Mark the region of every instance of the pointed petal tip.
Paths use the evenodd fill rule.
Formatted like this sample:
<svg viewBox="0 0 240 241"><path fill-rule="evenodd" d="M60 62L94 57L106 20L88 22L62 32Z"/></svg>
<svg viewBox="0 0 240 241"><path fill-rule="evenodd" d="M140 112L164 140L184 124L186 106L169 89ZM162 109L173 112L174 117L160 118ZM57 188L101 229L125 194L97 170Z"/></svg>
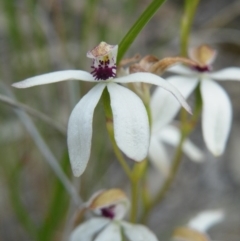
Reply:
<svg viewBox="0 0 240 241"><path fill-rule="evenodd" d="M17 88L25 88L25 86L21 84L23 83L21 82L17 82L15 83L14 83L10 86Z"/></svg>
<svg viewBox="0 0 240 241"><path fill-rule="evenodd" d="M222 155L224 151L222 148L222 150L218 149L214 149L216 150L210 150L212 154L216 157L218 157Z"/></svg>
<svg viewBox="0 0 240 241"><path fill-rule="evenodd" d="M18 82L12 84L13 87L20 88L27 88L35 86L60 82L70 80L80 80L84 81L95 82L93 76L89 73L85 71L79 70L64 70L60 71L57 71L39 75L25 79L25 80Z"/></svg>
<svg viewBox="0 0 240 241"><path fill-rule="evenodd" d="M206 232L213 226L217 224L223 220L225 216L225 214L224 210L220 209L216 209L218 210L206 210L199 213L189 221L188 226L189 227L201 232Z"/></svg>
<svg viewBox="0 0 240 241"><path fill-rule="evenodd" d="M143 157L139 158L135 158L134 161L139 163L140 162L144 161L147 156L147 152Z"/></svg>
<svg viewBox="0 0 240 241"><path fill-rule="evenodd" d="M204 140L209 151L215 156L219 156L223 154L226 147L227 142L231 127L232 119L232 109L230 100L225 90L219 85L214 81L210 79L203 79L201 83L201 92L203 100L203 105L202 124L203 134ZM214 94L214 98L212 98L213 92Z"/></svg>
<svg viewBox="0 0 240 241"><path fill-rule="evenodd" d="M190 106L187 107L189 108L185 110L187 110L189 114L193 115L193 114L192 110Z"/></svg>
<svg viewBox="0 0 240 241"><path fill-rule="evenodd" d="M182 107L191 115L193 115L192 109L187 102L183 104Z"/></svg>
<svg viewBox="0 0 240 241"><path fill-rule="evenodd" d="M83 172L76 168L72 168L73 175L76 177L80 177L81 176Z"/></svg>

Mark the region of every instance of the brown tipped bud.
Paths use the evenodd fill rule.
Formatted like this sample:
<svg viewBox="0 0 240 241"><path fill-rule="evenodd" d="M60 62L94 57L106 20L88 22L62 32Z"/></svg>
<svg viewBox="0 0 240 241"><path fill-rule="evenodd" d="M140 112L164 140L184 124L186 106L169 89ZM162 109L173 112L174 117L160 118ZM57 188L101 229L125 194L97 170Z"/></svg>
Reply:
<svg viewBox="0 0 240 241"><path fill-rule="evenodd" d="M138 54L134 55L134 56L130 58L126 58L120 61L120 64L119 62L118 67L121 67L135 62L140 61L138 60L142 57Z"/></svg>
<svg viewBox="0 0 240 241"><path fill-rule="evenodd" d="M102 57L106 55L107 55L112 52L113 49L117 47L117 45L110 45L105 42L101 42L100 44L91 50L87 52L87 57L91 58L95 58Z"/></svg>
<svg viewBox="0 0 240 241"><path fill-rule="evenodd" d="M162 73L170 67L172 66L180 63L185 64L191 66L196 66L197 64L196 62L187 58L179 57L169 57L165 58L156 62L150 66L149 71L150 72L161 75Z"/></svg>
<svg viewBox="0 0 240 241"><path fill-rule="evenodd" d="M199 47L190 49L189 54L189 56L190 58L198 63L198 65L202 67L211 65L215 59L217 54L217 51L211 48L210 46L206 45L200 45Z"/></svg>
<svg viewBox="0 0 240 241"><path fill-rule="evenodd" d="M175 230L173 234L173 241L210 241L210 240L207 236L207 235L196 230L188 228L189 227L180 227L176 229Z"/></svg>
<svg viewBox="0 0 240 241"><path fill-rule="evenodd" d="M87 204L87 208L94 212L97 215L112 219L122 219L125 215L129 207L129 201L126 195L122 190L118 189L111 189L107 190L101 191L93 195L93 196Z"/></svg>

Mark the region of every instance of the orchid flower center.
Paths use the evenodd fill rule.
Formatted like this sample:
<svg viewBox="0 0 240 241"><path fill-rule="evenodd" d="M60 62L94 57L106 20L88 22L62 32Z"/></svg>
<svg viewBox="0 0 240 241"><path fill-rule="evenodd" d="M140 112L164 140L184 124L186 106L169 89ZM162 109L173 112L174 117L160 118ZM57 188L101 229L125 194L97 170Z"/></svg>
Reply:
<svg viewBox="0 0 240 241"><path fill-rule="evenodd" d="M90 67L94 70L91 73L93 76L95 80L107 80L116 77L116 73L117 69L116 64L117 55L118 47L117 45L110 45L104 42L101 42L100 44L90 51L88 51L87 56L88 57L92 59L93 59L93 65Z"/></svg>
<svg viewBox="0 0 240 241"><path fill-rule="evenodd" d="M198 72L201 73L206 72L210 72L211 68L211 67L207 65L205 66L197 65L191 68L193 69L193 70Z"/></svg>
<svg viewBox="0 0 240 241"><path fill-rule="evenodd" d="M112 206L106 207L101 209L101 214L102 216L110 219L114 219L115 215L114 211L115 207L115 205L110 205Z"/></svg>
<svg viewBox="0 0 240 241"><path fill-rule="evenodd" d="M107 80L107 79L116 77L116 64L113 59L109 59L109 57L108 55L100 58L97 58L93 60L93 65L90 67L94 69L93 70L91 73L95 79L96 80Z"/></svg>
<svg viewBox="0 0 240 241"><path fill-rule="evenodd" d="M190 48L189 55L190 59L194 60L197 64L196 65L192 67L192 69L200 73L206 72L210 72L212 68L211 69L211 65L214 61L216 57L217 52L209 46L207 45L201 45L195 48L191 49Z"/></svg>

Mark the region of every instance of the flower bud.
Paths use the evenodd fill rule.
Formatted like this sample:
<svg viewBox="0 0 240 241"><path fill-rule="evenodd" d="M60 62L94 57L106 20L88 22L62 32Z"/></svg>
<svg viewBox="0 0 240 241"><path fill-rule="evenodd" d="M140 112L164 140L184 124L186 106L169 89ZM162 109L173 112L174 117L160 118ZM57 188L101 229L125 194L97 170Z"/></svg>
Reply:
<svg viewBox="0 0 240 241"><path fill-rule="evenodd" d="M93 211L94 214L107 218L117 220L122 220L126 213L129 208L129 201L126 195L122 190L118 189L108 189L110 190L106 190L98 192L92 196L87 204L87 208L92 211Z"/></svg>

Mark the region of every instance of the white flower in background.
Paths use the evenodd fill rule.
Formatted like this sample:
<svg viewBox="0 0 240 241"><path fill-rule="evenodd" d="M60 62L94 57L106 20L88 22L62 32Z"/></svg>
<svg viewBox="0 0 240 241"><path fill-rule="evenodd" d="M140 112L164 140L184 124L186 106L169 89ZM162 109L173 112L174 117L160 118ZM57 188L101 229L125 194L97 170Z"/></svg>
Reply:
<svg viewBox="0 0 240 241"><path fill-rule="evenodd" d="M213 226L220 222L224 219L224 212L221 210L206 210L208 211L203 211L199 213L193 218L190 220L187 226L190 228L197 230L204 233L205 232Z"/></svg>
<svg viewBox="0 0 240 241"><path fill-rule="evenodd" d="M87 204L87 208L100 217L95 217L81 224L74 229L70 237L70 241L122 241L122 234L130 241L156 241L158 240L154 233L153 233L146 227L142 225L135 224L131 224L127 222L122 220L126 213L129 207L129 202L124 192L118 189L111 189L109 190L100 192L93 196Z"/></svg>
<svg viewBox="0 0 240 241"><path fill-rule="evenodd" d="M71 70L59 71L30 78L20 82L13 84L14 87L23 88L63 81L72 79L98 83L80 100L73 110L70 117L68 125L68 147L72 169L75 176L80 176L84 171L89 159L91 150L92 128L92 123L94 110L101 97L104 90L106 87L109 94L113 116L114 133L116 142L119 148L130 158L136 161L142 161L147 155L149 144L149 125L146 111L141 99L133 92L119 84L134 82L143 82L160 86L173 94L185 109L191 112L190 108L178 90L162 78L150 73L138 73L132 74L122 77L116 78L116 61L118 46L113 46L102 42L96 47L87 53L87 57L93 59L92 74L81 70Z"/></svg>
<svg viewBox="0 0 240 241"><path fill-rule="evenodd" d="M180 130L174 126L169 124L173 119L177 113L175 110L176 108L176 104L169 94L163 91L158 86L155 90L152 96L151 95L150 105L152 120L152 125L150 142L149 151L149 159L158 170L166 176L169 172L171 161L170 163L170 158L165 147L164 143L176 147L179 143L181 136ZM186 139L183 145L183 151L192 161L199 162L203 162L203 154L200 149L196 146L188 139ZM183 96L185 96L187 92L182 92Z"/></svg>
<svg viewBox="0 0 240 241"><path fill-rule="evenodd" d="M175 229L173 236L173 241L211 241L210 237L208 236L207 231L213 226L217 224L223 220L224 218L224 212L221 210L208 210L198 213L195 217L190 220L186 226L187 227L180 227Z"/></svg>
<svg viewBox="0 0 240 241"><path fill-rule="evenodd" d="M216 72L211 72L211 65L216 56L216 52L206 45L203 45L189 52L190 57L197 63L195 67L189 67L181 65L177 65L169 68L168 71L175 73L180 75L170 77L169 79L171 84L175 85L186 98L196 87L200 82L200 89L203 102L202 123L203 137L208 148L214 155L219 156L224 152L230 130L232 117L232 110L229 98L225 90L213 80L221 81L226 80L240 80L240 68L234 67L225 68ZM177 103L170 107L172 113L176 113L180 107Z"/></svg>

